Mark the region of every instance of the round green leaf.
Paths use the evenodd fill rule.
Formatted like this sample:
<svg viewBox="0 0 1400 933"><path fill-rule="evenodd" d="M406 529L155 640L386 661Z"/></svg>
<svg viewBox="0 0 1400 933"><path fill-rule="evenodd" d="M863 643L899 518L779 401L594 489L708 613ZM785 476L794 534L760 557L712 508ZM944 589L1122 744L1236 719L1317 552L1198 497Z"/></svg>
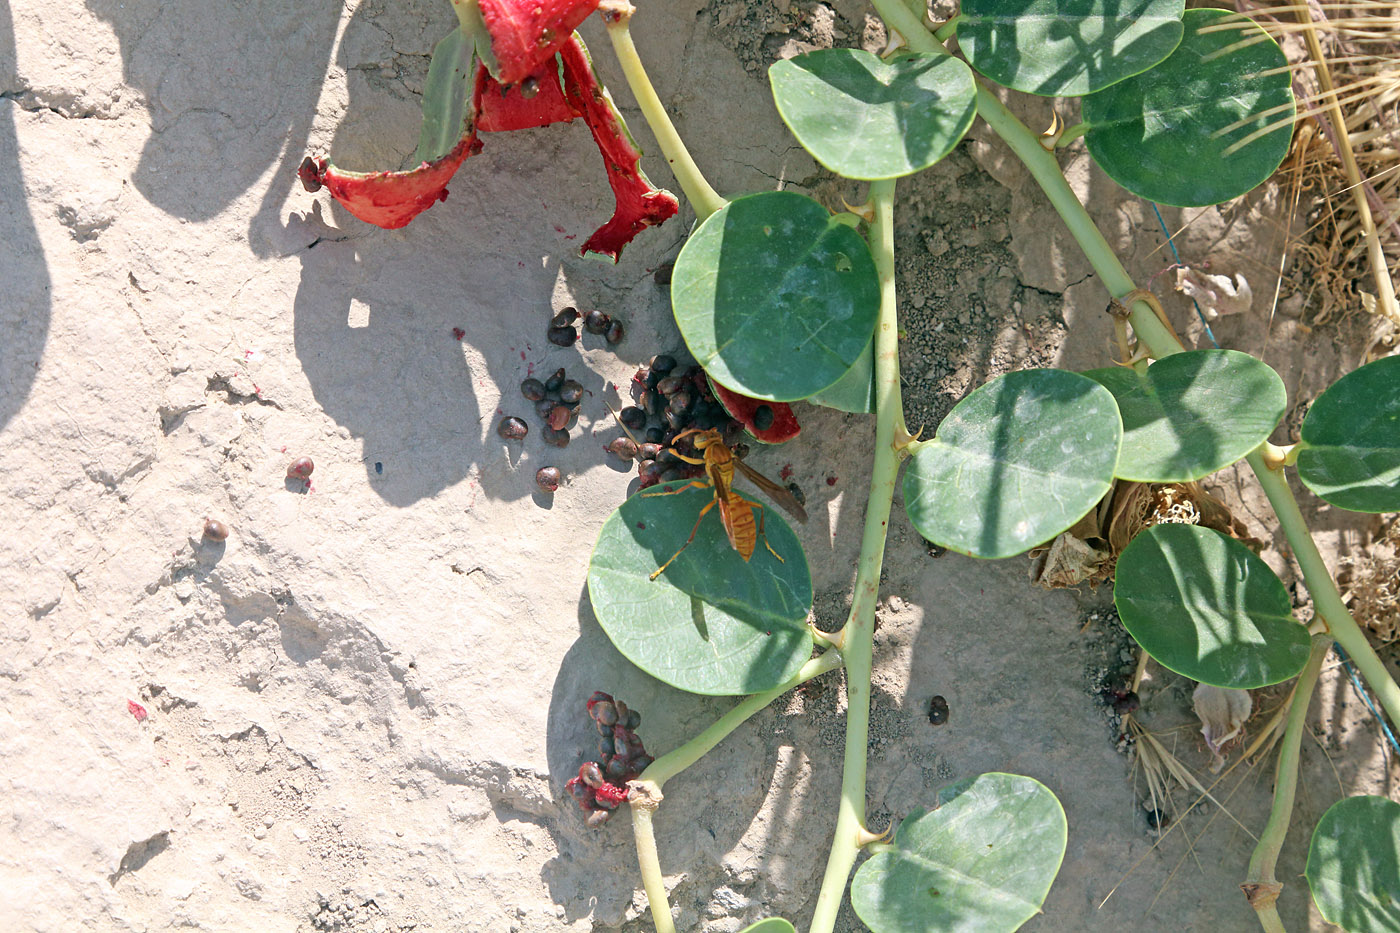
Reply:
<svg viewBox="0 0 1400 933"><path fill-rule="evenodd" d="M1109 491L1123 429L1111 394L1099 384L1078 374L1056 370L1028 370L1007 374L973 392L948 414L931 443L919 448L904 479L905 508L916 529L929 541L971 556L991 558L1010 557L1053 538L1087 513Z"/></svg>
<svg viewBox="0 0 1400 933"><path fill-rule="evenodd" d="M1315 494L1338 507L1361 512L1384 512L1400 510L1400 357L1391 356L1371 363L1339 379L1312 404L1302 425L1301 438L1306 446L1297 457L1299 477Z"/></svg>
<svg viewBox="0 0 1400 933"><path fill-rule="evenodd" d="M1252 688L1278 683L1298 675L1307 659L1311 645L1306 628L1293 619L1289 597L1284 585L1264 561L1239 542L1207 528L1185 524L1159 524L1142 531L1122 552L1117 563L1114 598L1122 623L1143 649L1164 667L1202 683L1229 688Z"/></svg>
<svg viewBox="0 0 1400 933"><path fill-rule="evenodd" d="M1105 386L1116 398L1125 430L1115 476L1141 482L1184 482L1199 479L1244 457L1268 437L1285 411L1287 399L1283 382L1274 370L1259 360L1239 351L1214 349L1177 353L1154 362L1143 376L1132 368L1120 367L1095 370L1083 374Z"/></svg>
<svg viewBox="0 0 1400 933"><path fill-rule="evenodd" d="M1355 796L1341 800L1328 809L1313 832L1305 872L1315 902L1323 918L1351 933L1391 933L1400 928L1400 825L1400 804L1380 796Z"/></svg>
<svg viewBox="0 0 1400 933"><path fill-rule="evenodd" d="M672 300L676 321L691 353L714 380L743 395L771 401L791 401L806 398L834 384L856 363L871 341L879 302L878 277L868 248L861 236L811 199L792 192L768 192L736 199L709 217L690 237L677 259L672 277Z"/></svg>
<svg viewBox="0 0 1400 933"><path fill-rule="evenodd" d="M809 398L809 402L849 413L867 414L875 411L874 354L873 338L870 345L852 368L833 385Z"/></svg>
<svg viewBox="0 0 1400 933"><path fill-rule="evenodd" d="M648 577L683 546L702 508L714 501L713 489L690 489L672 494L658 494L685 486L678 482L654 487L629 497L606 521L595 546L588 574L589 599L602 628L623 656L654 677L688 692L711 695L742 695L767 690L792 677L811 655L812 643L804 622L812 604L812 585L805 554L791 529L773 508L763 507L764 536L782 561L769 552L761 535L748 563L730 545L715 507L699 523L694 540L655 581Z"/></svg>
<svg viewBox="0 0 1400 933"><path fill-rule="evenodd" d="M1011 5L1004 0L963 0L957 27L958 45L976 71L1007 87L1044 96L1079 96L1091 93L1146 70L1166 58L1181 41L1184 0L1025 0Z"/></svg>
<svg viewBox="0 0 1400 933"><path fill-rule="evenodd" d="M1090 126L1085 138L1090 156L1111 177L1129 191L1149 200L1176 206L1203 206L1223 202L1248 192L1268 178L1282 161L1291 140L1294 106L1286 60L1276 43L1256 24L1223 10L1197 9L1184 14L1185 35L1175 52L1154 68L1082 99L1083 120ZM1229 23L1230 28L1204 33L1203 28ZM1266 126L1278 128L1250 140L1250 136Z"/></svg>
<svg viewBox="0 0 1400 933"><path fill-rule="evenodd" d="M901 53L885 61L870 52L852 49L825 49L774 62L768 73L779 114L804 148L823 166L845 177L866 180L897 178L923 170L947 155L969 129L975 112L976 85L967 64L946 54Z"/></svg>
<svg viewBox="0 0 1400 933"><path fill-rule="evenodd" d="M894 840L894 850L876 853L861 866L852 882L851 901L858 916L875 933L944 933L948 931L1014 931L1038 912L1061 865L1067 842L1067 820L1055 794L1030 777L990 772L940 791L938 809L903 820Z"/></svg>
<svg viewBox="0 0 1400 933"><path fill-rule="evenodd" d="M795 933L795 929L791 923L781 918L769 918L760 921L744 929L741 933Z"/></svg>

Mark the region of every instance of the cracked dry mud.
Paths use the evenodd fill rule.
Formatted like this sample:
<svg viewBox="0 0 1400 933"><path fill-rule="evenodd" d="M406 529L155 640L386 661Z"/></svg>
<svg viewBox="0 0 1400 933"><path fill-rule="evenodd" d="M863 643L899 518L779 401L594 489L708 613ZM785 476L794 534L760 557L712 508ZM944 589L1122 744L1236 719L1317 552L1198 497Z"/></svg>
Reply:
<svg viewBox="0 0 1400 933"><path fill-rule="evenodd" d="M264 0L214 7L147 0L18 1L0 10L0 423L0 816L0 930L575 931L648 928L625 820L590 833L561 788L593 745L581 702L601 688L643 711L647 748L663 752L710 723L731 701L677 695L620 659L594 621L583 586L591 540L630 482L600 451L614 433L602 389L679 342L652 270L676 254L690 217L642 235L616 267L579 260L576 245L612 208L586 129L573 125L498 138L462 170L448 199L401 232L372 230L296 185L295 165L310 150L356 168L399 164L413 148L427 54L452 17L440 0L296 6ZM1238 890L1250 841L1223 818L1198 809L1157 847L1098 691L1129 648L1107 616L1081 634L1081 618L1107 594L1031 591L1024 562L933 558L899 517L892 527L877 645L869 798L875 824L930 804L941 785L988 769L1029 773L1056 791L1070 816L1069 853L1034 931L1253 929ZM967 389L1015 365L1103 365L1106 297L1029 182L995 141L976 134L934 171L902 187L900 276L909 418L930 428ZM657 829L682 930L733 931L770 911L804 922L817 889L839 781L842 694L835 676L783 699L669 789ZM861 193L822 174L781 129L761 76L774 55L824 44L877 43L883 38L855 2L688 3L645 6L634 28L663 96L716 188L729 193L797 185L828 201ZM865 420L804 407L810 442L754 452L770 474L790 464L814 518L803 531L824 624L843 614L858 542L871 431ZM1341 792L1395 792L1373 724L1333 671L1312 714L1329 753L1307 744L1297 820L1281 863L1290 929L1318 928L1300 879L1306 829ZM1302 331L1258 305L1219 336L1277 365L1301 404L1355 360L1363 334ZM1271 292L1277 200L1267 193L1201 216L1177 241L1185 258L1256 276L1255 295ZM493 430L500 413L529 414L514 387L561 365L590 389L570 448L503 444ZM1072 149L1069 174L1143 282L1166 266L1149 210L1115 191ZM565 351L544 341L549 313L565 304L606 309L628 323L618 348L590 338ZM1157 671L1143 701L1189 763L1207 761L1189 721L1189 687ZM643 148L656 152L593 22L584 31ZM1269 776L1257 769L1230 798L1245 825L1261 826ZM1361 533L1328 512L1317 516L1330 555L1358 554ZM1244 480L1218 483L1257 528L1265 515ZM552 499L534 491L534 471L552 462L566 478ZM304 454L317 463L312 485L285 478L288 462ZM948 698L950 721L935 730L926 717L934 693ZM229 526L224 542L201 534L207 517ZM654 154L645 165L658 185L672 182ZM1025 119L1048 122L1048 103L1031 101Z"/></svg>

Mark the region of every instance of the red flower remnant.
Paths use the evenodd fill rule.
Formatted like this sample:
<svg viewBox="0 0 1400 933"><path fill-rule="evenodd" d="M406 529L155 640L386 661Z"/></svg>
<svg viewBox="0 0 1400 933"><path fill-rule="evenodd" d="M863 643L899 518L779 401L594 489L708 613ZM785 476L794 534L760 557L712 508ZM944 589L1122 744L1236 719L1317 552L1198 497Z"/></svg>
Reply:
<svg viewBox="0 0 1400 933"><path fill-rule="evenodd" d="M325 186L337 201L358 218L386 229L399 229L435 203L446 199L448 193L446 185L463 161L482 147L472 130L461 139L455 147L438 160L423 163L410 171L362 173L342 170L323 159L312 161L312 173L298 172L308 190L317 190L306 180L309 173L314 184Z"/></svg>
<svg viewBox="0 0 1400 933"><path fill-rule="evenodd" d="M459 327L453 327L451 332L454 338L459 341L463 340L465 336L465 330Z"/></svg>
<svg viewBox="0 0 1400 933"><path fill-rule="evenodd" d="M144 706L129 699L127 703L127 708L130 714L135 718L138 723L143 722L148 719L148 713Z"/></svg>
<svg viewBox="0 0 1400 933"><path fill-rule="evenodd" d="M558 70L550 61L550 67L545 67L521 84L504 86L492 76L484 65L478 66L473 105L477 114L476 127L481 132L500 132L542 127L557 122L569 122L583 114L570 104L561 85ZM527 97L526 87L534 91Z"/></svg>
<svg viewBox="0 0 1400 933"><path fill-rule="evenodd" d="M598 0L481 0L479 5L484 22L491 37L491 48L498 65L496 77L502 84L516 84L535 74L569 41L574 30L598 6Z"/></svg>
<svg viewBox="0 0 1400 933"><path fill-rule="evenodd" d="M628 798L628 788L620 787L611 783L605 782L598 787L594 789L596 797L615 806L625 802Z"/></svg>
<svg viewBox="0 0 1400 933"><path fill-rule="evenodd" d="M733 418L741 423L747 432L760 442L771 444L783 443L796 437L801 430L791 406L785 403L755 399L730 390L711 379L710 385L716 398ZM759 428L757 421L761 417L772 422L765 427ZM760 408L768 408L769 415L760 415Z"/></svg>

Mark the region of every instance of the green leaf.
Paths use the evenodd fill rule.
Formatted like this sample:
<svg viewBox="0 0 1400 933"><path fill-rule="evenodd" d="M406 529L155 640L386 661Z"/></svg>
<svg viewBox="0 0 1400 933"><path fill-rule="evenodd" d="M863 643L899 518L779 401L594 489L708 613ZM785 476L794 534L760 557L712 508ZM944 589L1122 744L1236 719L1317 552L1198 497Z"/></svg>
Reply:
<svg viewBox="0 0 1400 933"><path fill-rule="evenodd" d="M1184 0L1015 0L963 0L956 31L960 48L976 71L1007 87L1044 96L1080 96L1094 92L1146 70L1166 58L1182 40Z"/></svg>
<svg viewBox="0 0 1400 933"><path fill-rule="evenodd" d="M713 214L693 233L677 258L672 277L672 300L676 321L691 353L714 380L743 395L771 401L792 401L805 398L832 386L856 363L871 341L879 302L879 280L867 245L859 235L810 198L790 192L769 192L738 198Z"/></svg>
<svg viewBox="0 0 1400 933"><path fill-rule="evenodd" d="M806 558L793 532L774 508L762 508L765 537L782 561L769 552L761 535L747 563L729 544L716 507L695 526L700 511L715 500L711 487L660 494L686 485L680 482L653 487L630 497L606 521L595 546L588 574L589 599L603 629L621 653L647 673L684 691L710 695L741 695L767 690L792 677L811 655L812 643L804 623L812 604L812 585ZM682 547L694 526L696 538L655 581L648 577Z"/></svg>
<svg viewBox="0 0 1400 933"><path fill-rule="evenodd" d="M1124 435L1115 477L1142 482L1184 482L1199 479L1244 457L1268 437L1286 410L1287 392L1279 375L1263 362L1239 351L1214 349L1177 353L1152 363L1145 376L1122 366L1083 373L1112 391L1123 419Z"/></svg>
<svg viewBox="0 0 1400 933"><path fill-rule="evenodd" d="M1222 10L1200 9L1185 12L1185 36L1172 55L1154 68L1082 99L1083 120L1090 126L1085 138L1090 156L1114 181L1145 199L1176 206L1203 206L1223 202L1248 192L1268 178L1282 161L1291 140L1294 106L1286 60L1278 46L1257 24ZM1273 125L1277 128L1250 140L1254 131ZM1230 24L1218 32L1204 32L1205 28Z"/></svg>
<svg viewBox="0 0 1400 933"><path fill-rule="evenodd" d="M434 162L452 150L468 129L466 123L470 116L475 72L474 38L465 36L460 26L438 42L431 58L422 101L423 121L418 145L413 158L413 166Z"/></svg>
<svg viewBox="0 0 1400 933"><path fill-rule="evenodd" d="M810 397L809 402L842 411L861 414L874 413L876 405L875 398L873 337L871 344L852 367L832 386Z"/></svg>
<svg viewBox="0 0 1400 933"><path fill-rule="evenodd" d="M1118 411L1108 390L1079 374L1056 370L1027 370L1004 375L970 394L947 415L933 440L919 448L904 479L905 508L914 527L929 541L971 556L991 558L1010 557L1053 538L1088 512L1110 489L1122 431Z"/></svg>
<svg viewBox="0 0 1400 933"><path fill-rule="evenodd" d="M1400 811L1400 804L1380 796L1355 796L1341 800L1328 809L1313 832L1305 870L1314 901L1324 919L1351 933L1391 933L1400 928Z"/></svg>
<svg viewBox="0 0 1400 933"><path fill-rule="evenodd" d="M744 929L741 933L795 933L795 929L791 923L782 918L769 918L760 921Z"/></svg>
<svg viewBox="0 0 1400 933"><path fill-rule="evenodd" d="M975 113L976 85L968 65L948 54L900 53L885 61L870 52L852 49L825 49L774 62L768 73L779 114L802 146L829 170L849 178L868 180L897 178L923 170L947 155L969 129Z"/></svg>
<svg viewBox="0 0 1400 933"><path fill-rule="evenodd" d="M943 933L947 931L1014 931L1038 912L1061 865L1067 841L1067 820L1053 792L1029 777L990 772L940 791L938 809L903 820L894 840L895 849L875 854L859 868L851 885L851 902L858 916L875 933Z"/></svg>
<svg viewBox="0 0 1400 933"><path fill-rule="evenodd" d="M1265 562L1239 542L1207 528L1185 524L1161 524L1147 528L1124 549L1117 562L1114 598L1122 623L1143 649L1164 667L1195 680L1220 687L1248 689L1281 682L1299 674L1308 658L1310 644L1307 629L1293 618L1287 589Z"/></svg>
<svg viewBox="0 0 1400 933"><path fill-rule="evenodd" d="M1400 511L1400 356L1379 359L1341 378L1316 399L1308 411L1300 432L1304 447L1296 460L1300 479L1318 496L1338 507L1361 512Z"/></svg>

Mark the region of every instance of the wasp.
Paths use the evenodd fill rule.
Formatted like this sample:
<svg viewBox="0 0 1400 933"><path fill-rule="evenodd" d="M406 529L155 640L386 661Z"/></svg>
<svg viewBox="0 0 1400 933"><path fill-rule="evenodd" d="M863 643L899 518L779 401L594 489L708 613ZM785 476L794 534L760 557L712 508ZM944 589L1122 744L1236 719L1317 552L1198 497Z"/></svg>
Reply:
<svg viewBox="0 0 1400 933"><path fill-rule="evenodd" d="M671 454L686 462L704 467L705 477L676 488L642 495L665 495L676 494L692 488L713 488L714 498L702 508L688 539L674 555L649 576L654 581L693 541L706 514L718 506L721 521L730 545L748 562L760 537L770 553L782 563L784 559L768 544L764 531L764 507L742 496L732 488L737 470L800 521L806 522L806 512L790 491L735 457L719 432L713 429L690 428L675 436L674 441L693 435L692 444L700 457L690 457L671 447Z"/></svg>

